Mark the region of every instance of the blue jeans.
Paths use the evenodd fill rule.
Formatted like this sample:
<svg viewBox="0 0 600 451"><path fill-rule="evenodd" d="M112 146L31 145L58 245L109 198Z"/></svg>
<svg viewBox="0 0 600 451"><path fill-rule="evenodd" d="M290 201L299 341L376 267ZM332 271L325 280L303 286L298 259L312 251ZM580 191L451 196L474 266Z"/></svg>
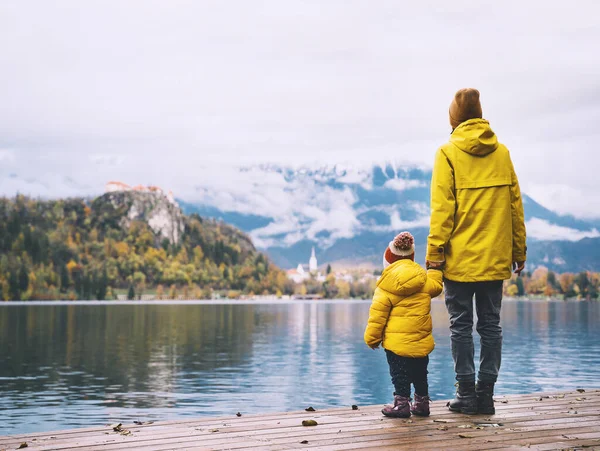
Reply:
<svg viewBox="0 0 600 451"><path fill-rule="evenodd" d="M503 285L503 281L475 282L457 282L445 279L444 281L446 306L450 317L450 323L452 354L455 366L456 380L460 382L474 382L476 373L474 362L473 325L473 299L475 295L475 307L477 314L477 323L476 328L480 338L481 347L478 380L482 382L496 383L501 363L502 337L502 330L500 324L500 315Z"/></svg>

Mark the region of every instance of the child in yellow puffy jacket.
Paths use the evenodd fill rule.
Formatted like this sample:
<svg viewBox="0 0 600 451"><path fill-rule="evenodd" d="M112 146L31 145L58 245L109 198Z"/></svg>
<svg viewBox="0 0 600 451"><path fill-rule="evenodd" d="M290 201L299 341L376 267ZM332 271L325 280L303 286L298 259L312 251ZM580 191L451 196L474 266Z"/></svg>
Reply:
<svg viewBox="0 0 600 451"><path fill-rule="evenodd" d="M442 271L430 269L426 272L420 265L414 262L415 252L413 236L408 232L402 232L396 236L386 249L383 259L384 269L377 283L363 340L374 350L381 344L385 350L395 391L393 406L385 406L382 411L385 416L403 418L410 417L411 413L420 416L429 416L429 403L427 374L428 356L434 348L434 340L432 335L431 298L439 295L442 291ZM410 405L411 383L415 390L414 402Z"/></svg>

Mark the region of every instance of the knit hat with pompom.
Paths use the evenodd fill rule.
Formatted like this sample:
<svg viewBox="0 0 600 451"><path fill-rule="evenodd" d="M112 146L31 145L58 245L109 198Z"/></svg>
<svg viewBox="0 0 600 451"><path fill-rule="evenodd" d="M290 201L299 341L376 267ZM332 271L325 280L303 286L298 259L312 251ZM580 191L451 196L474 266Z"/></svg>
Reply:
<svg viewBox="0 0 600 451"><path fill-rule="evenodd" d="M414 238L411 233L405 231L397 235L389 244L384 253L383 260L383 264L384 268L397 261L409 257L414 254L415 250L414 243Z"/></svg>

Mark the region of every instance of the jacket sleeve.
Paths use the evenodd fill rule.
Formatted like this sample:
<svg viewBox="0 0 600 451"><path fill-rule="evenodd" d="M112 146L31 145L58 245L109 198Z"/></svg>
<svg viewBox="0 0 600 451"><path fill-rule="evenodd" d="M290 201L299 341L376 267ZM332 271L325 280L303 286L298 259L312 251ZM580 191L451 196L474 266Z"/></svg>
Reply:
<svg viewBox="0 0 600 451"><path fill-rule="evenodd" d="M426 283L424 287L424 291L434 298L440 295L443 289L443 281L442 283L443 273L439 270L429 269L427 272L427 279Z"/></svg>
<svg viewBox="0 0 600 451"><path fill-rule="evenodd" d="M368 323L364 335L364 341L369 346L378 346L383 340L383 331L386 325L392 305L390 300L383 290L376 288L370 309Z"/></svg>
<svg viewBox="0 0 600 451"><path fill-rule="evenodd" d="M441 262L445 261L445 249L454 228L454 220L456 207L454 175L454 171L446 155L440 148L436 155L432 176L431 187L431 210L430 231L426 255L427 260L433 262Z"/></svg>
<svg viewBox="0 0 600 451"><path fill-rule="evenodd" d="M512 183L510 188L511 200L511 211L513 236L512 241L512 260L516 262L526 261L526 253L527 249L526 244L526 234L523 204L518 179L511 160L510 162Z"/></svg>

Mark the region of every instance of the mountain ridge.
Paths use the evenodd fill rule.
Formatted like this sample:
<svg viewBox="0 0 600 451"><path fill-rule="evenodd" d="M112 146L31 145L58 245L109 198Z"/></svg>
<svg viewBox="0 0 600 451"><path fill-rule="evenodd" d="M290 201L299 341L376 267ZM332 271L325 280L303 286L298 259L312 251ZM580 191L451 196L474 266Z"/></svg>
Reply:
<svg viewBox="0 0 600 451"><path fill-rule="evenodd" d="M245 175L252 174L247 191L233 190L215 195L208 186L200 188L207 194L205 201L193 202L180 201L184 210L219 219L232 224L249 233L258 248L262 249L281 267L291 268L307 259L311 246L316 246L319 259L323 263L348 262L380 264L382 250L396 231L408 229L415 235L418 255L423 256L429 224L429 197L431 170L421 166L393 164L383 164L367 167L336 166L293 168L276 165L261 165L239 169L241 186ZM529 260L531 266L545 265L556 271L600 269L600 259L595 259L596 249L600 249L600 221L578 219L570 215L560 215L543 206L524 193L523 197L528 231ZM273 199L272 205L264 206L262 200ZM585 238L586 247L579 244ZM214 199L225 199L221 203ZM548 254L551 249L556 255Z"/></svg>

